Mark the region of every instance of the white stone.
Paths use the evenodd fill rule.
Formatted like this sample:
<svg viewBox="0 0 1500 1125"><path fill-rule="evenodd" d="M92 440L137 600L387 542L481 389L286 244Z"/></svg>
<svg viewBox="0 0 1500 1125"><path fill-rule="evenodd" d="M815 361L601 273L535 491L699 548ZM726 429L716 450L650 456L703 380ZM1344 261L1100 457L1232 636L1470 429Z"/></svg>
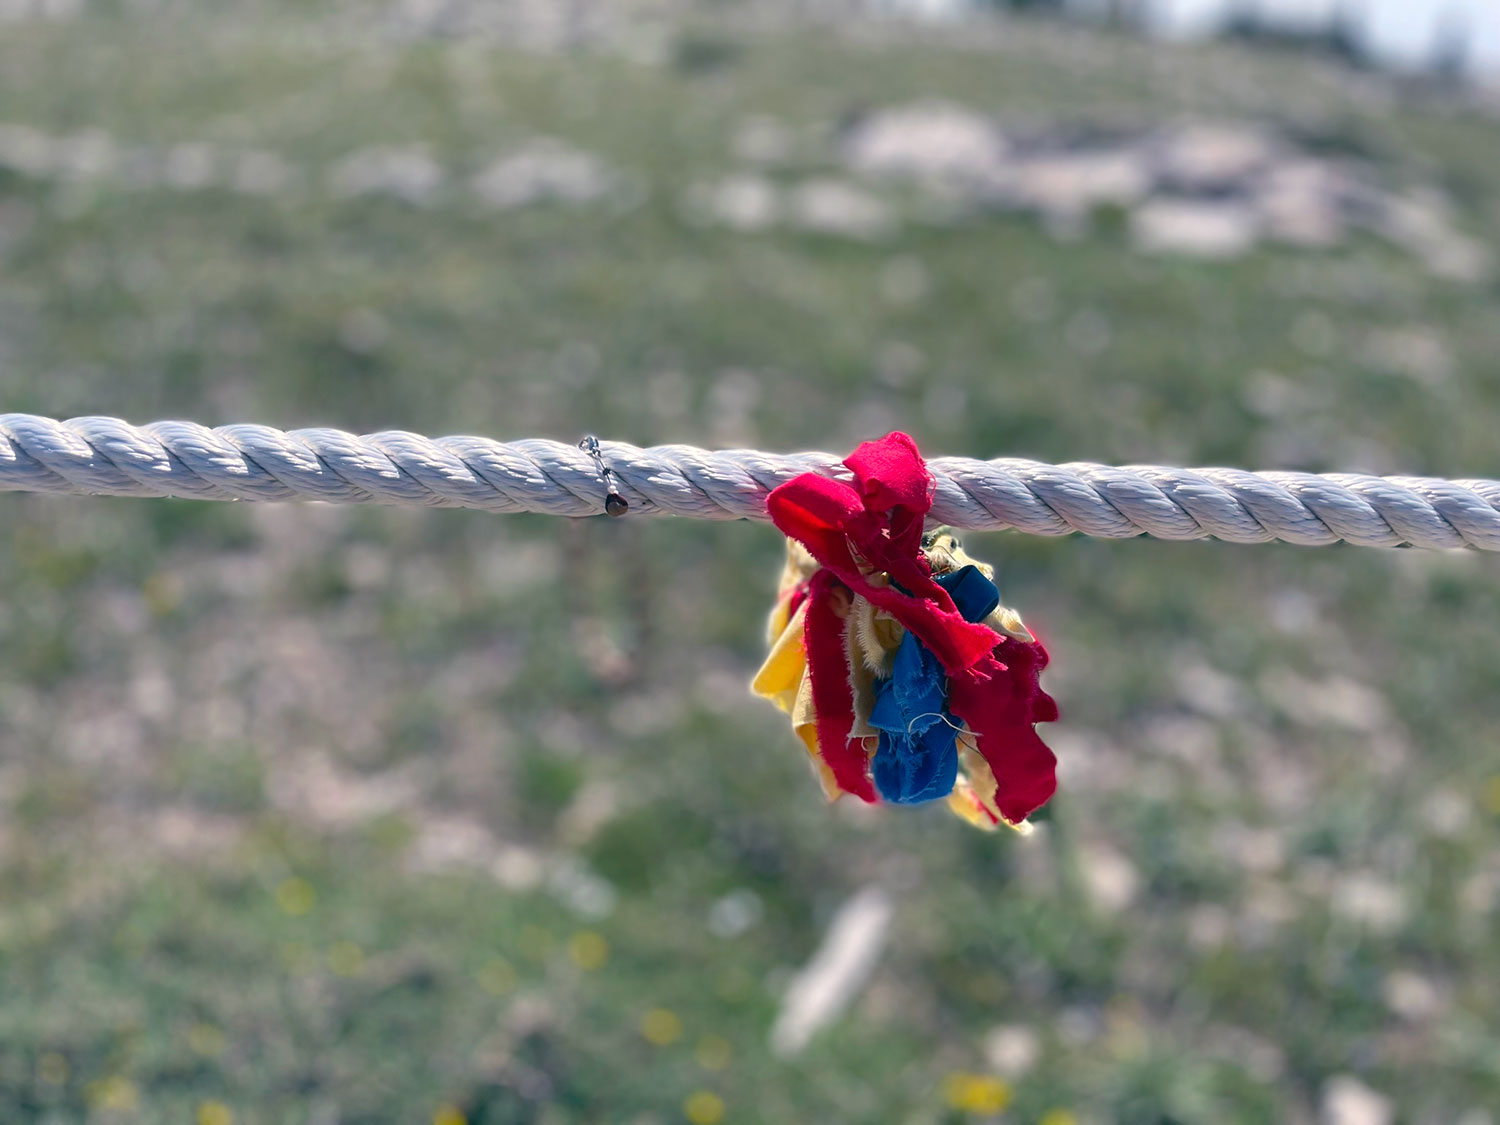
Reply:
<svg viewBox="0 0 1500 1125"><path fill-rule="evenodd" d="M1015 199L1022 204L1043 212L1071 215L1085 214L1102 206L1130 206L1143 199L1150 189L1151 181L1145 162L1136 151L1116 150L1064 152L1035 157L1017 162L1010 183Z"/></svg>
<svg viewBox="0 0 1500 1125"><path fill-rule="evenodd" d="M1420 1022L1429 1020L1442 1012L1444 1005L1442 995L1434 983L1427 978L1408 970L1396 970L1387 975L1382 986L1382 995L1388 1007L1396 1014L1409 1021Z"/></svg>
<svg viewBox="0 0 1500 1125"><path fill-rule="evenodd" d="M1158 197L1134 210L1131 220L1131 234L1138 249L1148 253L1215 259L1237 257L1252 249L1258 238L1258 223L1252 210L1246 204L1230 201L1214 202Z"/></svg>
<svg viewBox="0 0 1500 1125"><path fill-rule="evenodd" d="M372 147L352 153L334 166L328 177L329 186L335 195L346 197L370 195L385 195L416 205L430 203L444 182L444 172L422 145L401 147Z"/></svg>
<svg viewBox="0 0 1500 1125"><path fill-rule="evenodd" d="M1432 835L1444 838L1452 838L1462 835L1470 826L1473 819L1472 801L1459 792L1449 789L1439 789L1430 794L1423 801L1418 811L1419 819Z"/></svg>
<svg viewBox="0 0 1500 1125"><path fill-rule="evenodd" d="M822 943L808 964L792 979L783 997L782 1005L769 1037L773 1052L785 1058L801 1051L817 1032L837 1018L864 986L877 965L895 908L888 894L877 886L867 886L842 905L831 921Z"/></svg>
<svg viewBox="0 0 1500 1125"><path fill-rule="evenodd" d="M942 100L929 100L875 112L856 125L844 142L844 158L851 169L861 175L908 178L936 186L967 189L987 187L1005 180L1008 143L987 118L967 108Z"/></svg>
<svg viewBox="0 0 1500 1125"><path fill-rule="evenodd" d="M58 138L52 145L52 171L61 178L78 181L96 180L113 174L119 163L119 152L113 138L100 130L92 129L68 137Z"/></svg>
<svg viewBox="0 0 1500 1125"><path fill-rule="evenodd" d="M1339 726L1367 734L1376 734L1390 729L1395 721L1385 697L1372 687L1343 676L1334 676L1314 681L1282 670L1274 670L1263 675L1258 682L1265 697L1291 718L1307 724Z"/></svg>
<svg viewBox="0 0 1500 1125"><path fill-rule="evenodd" d="M1336 882L1332 890L1331 907L1335 913L1378 934L1393 934L1404 924L1408 916L1407 902L1400 887L1372 874L1366 873L1354 873Z"/></svg>
<svg viewBox="0 0 1500 1125"><path fill-rule="evenodd" d="M163 181L169 186L178 190L191 191L201 190L211 185L215 178L216 157L212 148L202 143L182 143L173 146L167 151L163 165Z"/></svg>
<svg viewBox="0 0 1500 1125"><path fill-rule="evenodd" d="M51 136L25 125L0 125L0 167L6 167L22 175L38 178L52 174L54 142Z"/></svg>
<svg viewBox="0 0 1500 1125"><path fill-rule="evenodd" d="M1242 713L1244 709L1244 691L1237 679L1200 662L1184 661L1176 676L1176 684L1179 698L1187 705L1202 714L1212 718L1223 719Z"/></svg>
<svg viewBox="0 0 1500 1125"><path fill-rule="evenodd" d="M502 210L542 201L553 201L572 204L589 203L606 197L611 190L613 177L605 162L595 155L554 139L539 139L512 153L496 158L471 181L471 189L485 206Z"/></svg>
<svg viewBox="0 0 1500 1125"><path fill-rule="evenodd" d="M789 222L803 229L820 233L867 240L877 239L892 233L896 225L896 218L892 208L881 199L848 181L830 178L808 180L791 191L787 207Z"/></svg>
<svg viewBox="0 0 1500 1125"><path fill-rule="evenodd" d="M1452 353L1437 330L1420 326L1375 328L1367 336L1361 349L1361 360L1375 369L1403 375L1420 384L1435 387L1447 382L1453 374L1455 364Z"/></svg>
<svg viewBox="0 0 1500 1125"><path fill-rule="evenodd" d="M508 844L499 846L490 866L490 874L501 886L514 891L529 891L539 886L545 874L546 866L543 857L533 850L520 845Z"/></svg>
<svg viewBox="0 0 1500 1125"><path fill-rule="evenodd" d="M1275 162L1255 183L1253 201L1267 238L1293 246L1316 248L1331 246L1342 240L1346 233L1344 211L1350 192L1350 179L1344 172L1324 161L1300 158Z"/></svg>
<svg viewBox="0 0 1500 1125"><path fill-rule="evenodd" d="M1140 877L1136 868L1123 854L1103 843L1084 846L1082 857L1082 872L1090 899L1096 908L1105 913L1114 914L1125 910L1135 899L1140 887Z"/></svg>
<svg viewBox="0 0 1500 1125"><path fill-rule="evenodd" d="M1200 123L1177 128L1167 133L1158 144L1157 157L1162 176L1175 186L1193 192L1224 190L1243 185L1247 178L1268 164L1277 153L1279 146L1268 134L1255 127L1223 123Z"/></svg>
<svg viewBox="0 0 1500 1125"><path fill-rule="evenodd" d="M782 218L782 205L778 188L763 176L746 174L729 176L715 184L701 184L689 193L688 206L692 215L714 225L722 225L734 230L747 233L764 230L776 224Z"/></svg>
<svg viewBox="0 0 1500 1125"><path fill-rule="evenodd" d="M1323 1087L1320 1119L1321 1125L1392 1125L1394 1118L1394 1108L1390 1099L1372 1089L1352 1075L1340 1075L1329 1079Z"/></svg>
<svg viewBox="0 0 1500 1125"><path fill-rule="evenodd" d="M985 1059L994 1072L1005 1078L1015 1079L1029 1072L1040 1058L1041 1044L1039 1036L1033 1029L1020 1025L1001 1025L992 1029L985 1038L984 1047Z"/></svg>
<svg viewBox="0 0 1500 1125"><path fill-rule="evenodd" d="M611 914L618 902L618 893L613 884L598 875L574 857L565 857L555 861L547 877L547 889L564 905L580 916L592 920L600 920Z"/></svg>
<svg viewBox="0 0 1500 1125"><path fill-rule="evenodd" d="M1377 232L1420 258L1434 275L1456 281L1473 283L1486 280L1493 271L1493 255L1487 246L1461 233L1454 225L1448 200L1433 188L1385 198L1385 205L1373 224Z"/></svg>
<svg viewBox="0 0 1500 1125"><path fill-rule="evenodd" d="M707 927L710 933L719 938L728 939L739 936L755 926L763 915L763 906L760 898L752 889L740 887L732 891L715 901L709 909Z"/></svg>

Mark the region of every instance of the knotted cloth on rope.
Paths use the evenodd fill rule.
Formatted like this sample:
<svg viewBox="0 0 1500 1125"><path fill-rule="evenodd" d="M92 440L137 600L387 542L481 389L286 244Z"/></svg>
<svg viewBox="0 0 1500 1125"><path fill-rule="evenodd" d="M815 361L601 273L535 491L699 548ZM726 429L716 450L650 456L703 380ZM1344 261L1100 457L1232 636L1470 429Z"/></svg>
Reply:
<svg viewBox="0 0 1500 1125"><path fill-rule="evenodd" d="M0 414L0 490L233 500L377 503L582 516L603 513L605 493L590 454L568 443L534 439L506 443L469 435L433 439L397 430L362 437L332 429L279 430L254 424L211 428L175 420L137 427L107 416L62 421L25 414ZM1086 463L1051 465L1020 459L934 458L927 463L936 484L930 518L956 528L1118 538L1146 535L1173 540L1213 538L1240 543L1278 541L1317 547L1342 541L1361 546L1500 549L1500 481L1135 466L1115 467ZM750 450L708 451L678 444L644 449L614 441L599 443L633 514L661 514L707 519L767 519L766 498L773 489L807 470L847 481L839 456L822 453L779 455Z"/></svg>
<svg viewBox="0 0 1500 1125"><path fill-rule="evenodd" d="M945 799L953 812L983 829L1006 823L1016 828L1051 798L1056 786L1055 757L1036 733L1035 724L1057 720L1057 706L1038 681L1049 655L1013 610L1002 606L992 567L969 558L947 528L924 534L934 483L914 440L902 432L861 444L844 462L854 477L852 486L809 472L775 489L767 504L774 524L787 536L788 556L768 626L769 652L750 689L789 715L831 800L848 793L866 802L914 805Z"/></svg>

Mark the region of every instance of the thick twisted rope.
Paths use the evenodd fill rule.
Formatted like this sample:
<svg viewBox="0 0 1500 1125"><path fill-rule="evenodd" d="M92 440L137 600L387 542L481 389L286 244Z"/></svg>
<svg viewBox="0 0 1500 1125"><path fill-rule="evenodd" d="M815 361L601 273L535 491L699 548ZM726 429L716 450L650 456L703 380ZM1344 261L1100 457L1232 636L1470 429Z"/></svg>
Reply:
<svg viewBox="0 0 1500 1125"><path fill-rule="evenodd" d="M585 516L603 512L606 490L590 454L570 444L544 440L501 442L466 435L434 439L395 430L361 437L331 429L280 430L248 424L211 429L182 421L136 427L107 416L60 421L24 414L0 415L0 490L230 500L378 503ZM1020 459L935 458L928 462L936 482L933 518L962 529L1013 529L1032 534L1126 538L1143 534L1171 540L1213 538L1240 543L1268 542L1500 550L1500 481L1135 466L1111 467L1088 463L1051 465ZM712 519L766 519L765 500L769 490L804 471L847 477L837 456L823 453L780 455L747 450L712 452L680 444L648 448L601 441L601 451L633 513Z"/></svg>

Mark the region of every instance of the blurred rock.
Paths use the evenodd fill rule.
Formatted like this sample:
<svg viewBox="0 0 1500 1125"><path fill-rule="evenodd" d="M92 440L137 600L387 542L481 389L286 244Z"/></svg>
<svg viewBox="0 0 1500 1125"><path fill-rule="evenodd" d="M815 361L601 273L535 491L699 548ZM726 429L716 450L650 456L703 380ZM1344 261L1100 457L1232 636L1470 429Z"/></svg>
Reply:
<svg viewBox="0 0 1500 1125"><path fill-rule="evenodd" d="M1140 886L1140 876L1135 866L1122 853L1103 843L1084 845L1081 854L1082 872L1090 899L1095 908L1106 914L1115 914L1124 910L1134 901Z"/></svg>
<svg viewBox="0 0 1500 1125"><path fill-rule="evenodd" d="M474 194L486 206L502 210L542 201L554 201L573 204L588 203L605 197L611 192L613 177L605 162L593 154L552 139L541 139L532 142L518 151L495 159L470 182Z"/></svg>
<svg viewBox="0 0 1500 1125"><path fill-rule="evenodd" d="M167 853L201 862L208 854L223 853L235 846L243 844L245 829L242 819L232 816L208 813L197 809L170 807L158 811L151 821L153 842ZM128 846L139 846L139 839L133 839Z"/></svg>
<svg viewBox="0 0 1500 1125"><path fill-rule="evenodd" d="M1371 225L1375 231L1420 258L1434 275L1455 281L1475 283L1487 280L1493 272L1493 255L1488 247L1456 230L1447 199L1433 188L1386 197Z"/></svg>
<svg viewBox="0 0 1500 1125"><path fill-rule="evenodd" d="M517 845L500 845L490 865L490 874L501 886L514 891L531 891L540 885L545 874L546 866L544 858L535 850Z"/></svg>
<svg viewBox="0 0 1500 1125"><path fill-rule="evenodd" d="M716 183L698 185L689 191L686 201L689 217L713 225L722 225L739 232L754 232L766 229L780 221L783 209L778 189L772 182L758 175L743 174L728 176Z"/></svg>
<svg viewBox="0 0 1500 1125"><path fill-rule="evenodd" d="M1388 1007L1396 1014L1409 1021L1416 1022L1425 1022L1440 1014L1446 1006L1441 993L1431 980L1414 972L1403 970L1396 970L1387 975L1382 986L1382 995Z"/></svg>
<svg viewBox="0 0 1500 1125"><path fill-rule="evenodd" d="M423 146L367 148L349 155L335 165L327 176L330 189L335 195L346 197L385 195L415 205L430 204L444 183L444 172Z"/></svg>
<svg viewBox="0 0 1500 1125"><path fill-rule="evenodd" d="M1323 1087L1320 1117L1320 1125L1392 1125L1395 1119L1394 1107L1388 1098L1367 1086L1357 1078L1349 1075L1339 1075L1328 1080Z"/></svg>
<svg viewBox="0 0 1500 1125"><path fill-rule="evenodd" d="M504 44L508 49L550 53L586 45L604 44L619 41L627 5L582 2L562 3L552 0L394 0L388 19L393 32L403 38L474 39Z"/></svg>
<svg viewBox="0 0 1500 1125"><path fill-rule="evenodd" d="M1316 160L1296 158L1275 163L1253 186L1253 198L1263 231L1269 239L1298 247L1325 248L1340 242L1346 234L1345 206L1349 196L1349 178L1330 164Z"/></svg>
<svg viewBox="0 0 1500 1125"><path fill-rule="evenodd" d="M162 180L168 186L177 190L190 191L201 190L215 184L217 168L217 154L210 146L198 143L182 143L173 146L167 151L162 166Z"/></svg>
<svg viewBox="0 0 1500 1125"><path fill-rule="evenodd" d="M1485 245L1458 232L1446 198L1433 188L1397 195L1380 190L1376 168L1356 161L1312 155L1271 128L1254 122L1208 121L1099 137L1061 126L1007 136L993 120L952 102L930 100L880 110L863 118L846 133L842 147L846 166L859 177L908 179L948 211L928 209L925 218L949 218L988 206L1015 208L1038 215L1054 237L1072 239L1086 235L1089 213L1105 207L1136 208L1131 225L1137 247L1147 252L1207 258L1231 258L1250 251L1263 239L1295 247L1322 249L1338 245L1356 228L1371 229L1423 259L1432 273L1459 281L1478 282L1491 275L1492 255Z"/></svg>
<svg viewBox="0 0 1500 1125"><path fill-rule="evenodd" d="M776 165L784 163L790 159L795 149L795 140L789 127L779 119L770 116L759 115L745 118L736 131L730 146L735 159L748 163L764 165Z"/></svg>
<svg viewBox="0 0 1500 1125"><path fill-rule="evenodd" d="M889 896L881 888L868 885L843 904L831 921L822 944L806 967L794 977L783 996L781 1009L770 1033L771 1049L784 1058L799 1053L817 1032L837 1018L855 997L873 972L885 943L894 908Z"/></svg>
<svg viewBox="0 0 1500 1125"><path fill-rule="evenodd" d="M289 164L280 156L272 152L252 150L239 153L235 156L229 184L233 190L250 195L274 195L282 193L292 186L299 177L298 170Z"/></svg>
<svg viewBox="0 0 1500 1125"><path fill-rule="evenodd" d="M1187 706L1210 718L1223 719L1242 713L1245 707L1245 691L1238 680L1205 664L1186 657L1175 675L1179 699Z"/></svg>
<svg viewBox="0 0 1500 1125"><path fill-rule="evenodd" d="M1106 150L1077 151L1043 155L1016 162L1008 187L1012 198L1023 206L1048 214L1080 216L1104 206L1126 207L1143 199L1151 189L1152 182L1143 154L1126 149Z"/></svg>
<svg viewBox="0 0 1500 1125"><path fill-rule="evenodd" d="M53 22L61 22L76 19L86 11L86 0L0 0L0 23L19 23L31 20Z"/></svg>
<svg viewBox="0 0 1500 1125"><path fill-rule="evenodd" d="M548 873L546 883L549 892L566 907L583 918L597 921L609 916L614 911L619 895L613 884L593 872L583 861L572 856L559 856L553 863Z"/></svg>
<svg viewBox="0 0 1500 1125"><path fill-rule="evenodd" d="M1257 684L1266 698L1290 717L1304 723L1340 726L1357 731L1373 734L1390 728L1395 721L1384 696L1368 686L1343 676L1336 676L1321 680L1312 680L1281 670L1273 670L1261 676Z"/></svg>
<svg viewBox="0 0 1500 1125"><path fill-rule="evenodd" d="M1389 934L1399 930L1407 919L1408 909L1405 895L1400 887L1372 873L1354 873L1336 881L1332 889L1331 905L1335 913L1378 934Z"/></svg>
<svg viewBox="0 0 1500 1125"><path fill-rule="evenodd" d="M1057 772L1060 785L1083 792L1109 793L1124 789L1132 783L1132 771L1127 754L1102 731L1068 725L1065 720L1049 728L1047 740L1058 758Z"/></svg>
<svg viewBox="0 0 1500 1125"><path fill-rule="evenodd" d="M1267 166L1277 154L1280 146L1265 132L1255 126L1226 123L1199 123L1171 129L1157 141L1154 154L1159 175L1171 187L1193 194L1225 192L1242 186L1244 181Z"/></svg>
<svg viewBox="0 0 1500 1125"><path fill-rule="evenodd" d="M1470 799L1453 789L1439 789L1428 795L1418 810L1419 819L1432 835L1442 838L1456 838L1468 829L1473 821L1473 807Z"/></svg>
<svg viewBox="0 0 1500 1125"><path fill-rule="evenodd" d="M878 197L848 181L830 178L821 178L805 182L792 190L787 201L787 217L791 224L804 230L865 240L879 239L894 232L897 219L892 208Z"/></svg>
<svg viewBox="0 0 1500 1125"><path fill-rule="evenodd" d="M710 933L717 937L728 939L736 937L748 931L758 923L763 913L763 907L760 897L752 890L743 887L735 889L714 902L708 913L707 926Z"/></svg>
<svg viewBox="0 0 1500 1125"><path fill-rule="evenodd" d="M1029 1072L1040 1058L1041 1044L1039 1035L1030 1028L1018 1025L1002 1025L992 1029L985 1038L984 1053L986 1061L995 1073L1006 1078L1015 1079Z"/></svg>
<svg viewBox="0 0 1500 1125"><path fill-rule="evenodd" d="M32 177L40 177L52 174L54 167L54 139L40 131L24 125L0 124L0 168L6 168L20 175Z"/></svg>
<svg viewBox="0 0 1500 1125"><path fill-rule="evenodd" d="M971 110L947 101L931 100L875 112L856 124L844 139L844 157L849 167L859 175L908 178L945 193L984 194L1004 184L1007 178L1007 143L990 120Z"/></svg>
<svg viewBox="0 0 1500 1125"><path fill-rule="evenodd" d="M1195 716L1169 714L1151 718L1145 724L1141 741L1146 751L1175 759L1190 767L1204 768L1217 763L1221 739L1220 724Z"/></svg>
<svg viewBox="0 0 1500 1125"><path fill-rule="evenodd" d="M418 794L412 769L395 770L371 777L341 768L325 754L316 753L299 761L276 761L268 771L267 790L274 809L326 828L345 828L412 805ZM434 837L426 845L434 856L462 852L469 856L488 855L488 845L474 849L473 826L460 821L436 820L429 825Z"/></svg>
<svg viewBox="0 0 1500 1125"><path fill-rule="evenodd" d="M1361 351L1362 360L1372 368L1404 375L1419 383L1434 387L1445 383L1452 375L1454 363L1452 355L1442 337L1433 329L1418 326L1403 328L1379 328L1372 330L1366 338Z"/></svg>
<svg viewBox="0 0 1500 1125"><path fill-rule="evenodd" d="M98 129L90 129L77 134L55 139L51 145L51 171L62 180L85 181L99 179L113 174L119 166L120 156L119 149L112 137Z"/></svg>
<svg viewBox="0 0 1500 1125"><path fill-rule="evenodd" d="M464 817L431 817L422 821L406 855L407 866L412 872L431 873L470 869L489 869L494 865L496 843L490 832L477 821Z"/></svg>
<svg viewBox="0 0 1500 1125"><path fill-rule="evenodd" d="M1157 198L1139 207L1131 216L1131 233L1136 248L1148 253L1215 259L1238 257L1255 246L1260 226L1253 210L1243 202Z"/></svg>

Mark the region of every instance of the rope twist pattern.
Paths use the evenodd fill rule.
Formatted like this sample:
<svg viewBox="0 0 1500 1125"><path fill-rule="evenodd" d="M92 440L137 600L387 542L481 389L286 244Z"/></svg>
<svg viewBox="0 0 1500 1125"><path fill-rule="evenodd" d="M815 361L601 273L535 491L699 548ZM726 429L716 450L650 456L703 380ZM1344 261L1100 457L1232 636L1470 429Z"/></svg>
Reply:
<svg viewBox="0 0 1500 1125"><path fill-rule="evenodd" d="M24 414L0 414L0 490L226 500L396 504L582 516L602 514L606 489L589 454L568 443L533 439L506 443L469 435L432 439L399 430L359 436L333 429L283 431L259 425L204 426L171 420L138 427L110 417L82 417L64 421ZM1214 538L1239 543L1278 541L1313 546L1339 542L1378 547L1472 548L1500 552L1500 481L1135 466L1113 467L1084 462L1052 465L1021 459L933 458L927 462L936 482L933 518L959 528L1118 538L1146 535L1171 540ZM827 453L773 454L750 450L709 451L681 444L644 448L616 442L599 443L632 513L708 519L764 519L768 491L806 470L848 479L839 457Z"/></svg>

